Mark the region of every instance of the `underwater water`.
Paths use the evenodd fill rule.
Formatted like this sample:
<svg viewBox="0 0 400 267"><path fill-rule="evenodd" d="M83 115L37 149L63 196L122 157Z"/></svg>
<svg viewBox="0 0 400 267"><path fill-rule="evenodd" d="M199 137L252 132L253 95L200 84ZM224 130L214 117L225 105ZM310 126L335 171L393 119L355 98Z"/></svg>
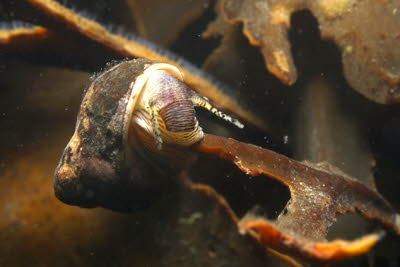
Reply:
<svg viewBox="0 0 400 267"><path fill-rule="evenodd" d="M400 178L400 127L399 86L400 74L400 7L398 2L345 1L337 5L298 0L287 6L281 1L196 0L152 1L131 0L105 1L6 1L0 4L0 266L313 266L327 263L333 266L400 266ZM143 138L143 130L128 128L128 138L124 126L130 93L136 80L152 63L129 64L135 57L173 64L183 73L185 86L208 99L213 106L227 115L196 106L194 113L206 137L190 147L177 147L171 140L177 136L174 126L188 123L181 111L184 100L193 105L191 92L182 96L167 85L168 94L154 95L154 99L140 105L153 107L155 100L178 103L159 110L154 109L164 142L162 152L142 144L154 141L155 130ZM360 243L343 252L333 240L356 240L370 234L379 241ZM230 123L228 115L244 124L243 130ZM262 227L247 226L248 218L252 223L260 218ZM148 114L145 118L154 130L155 121ZM322 243L330 245L326 252L317 245Z"/></svg>

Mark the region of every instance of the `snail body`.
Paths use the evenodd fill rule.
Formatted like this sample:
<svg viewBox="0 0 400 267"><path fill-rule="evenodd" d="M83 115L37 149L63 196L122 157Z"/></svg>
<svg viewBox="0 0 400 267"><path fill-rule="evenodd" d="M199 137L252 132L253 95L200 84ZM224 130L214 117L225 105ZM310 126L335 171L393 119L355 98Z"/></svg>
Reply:
<svg viewBox="0 0 400 267"><path fill-rule="evenodd" d="M161 151L163 143L185 146L189 146L199 141L203 138L203 132L197 121L194 110L194 105L191 99L195 93L182 82L183 76L177 68L167 64L159 63L152 65L145 70L144 73L131 83L132 91L128 108L125 129L125 137L129 137L130 131L140 127L146 131L154 140L154 144L157 149ZM148 147L153 148L153 144L147 144Z"/></svg>
<svg viewBox="0 0 400 267"><path fill-rule="evenodd" d="M158 63L145 59L136 59L120 63L99 75L88 88L80 109L74 134L65 149L55 173L55 194L62 201L70 204L88 207L101 206L117 210L130 210L147 206L152 197L159 194L159 190L177 170L157 169L158 162L171 158L188 147L200 141L204 134L196 118L194 107L199 106L205 108L220 117L241 127L240 123L216 109L206 99L192 90L183 82L184 78L180 70L170 64Z"/></svg>
<svg viewBox="0 0 400 267"><path fill-rule="evenodd" d="M211 106L207 99L199 95L192 90L183 82L184 78L179 69L169 64L161 63L157 63L148 67L136 80L131 83L131 95L129 99L124 128L124 135L127 139L130 135L129 129L139 127L143 128L149 135L153 136L156 148L161 151L163 142L181 146L189 146L198 142L203 138L204 134L196 118L194 107L197 106L205 108L219 116L243 129L243 126L241 123ZM152 146L147 143L150 148Z"/></svg>

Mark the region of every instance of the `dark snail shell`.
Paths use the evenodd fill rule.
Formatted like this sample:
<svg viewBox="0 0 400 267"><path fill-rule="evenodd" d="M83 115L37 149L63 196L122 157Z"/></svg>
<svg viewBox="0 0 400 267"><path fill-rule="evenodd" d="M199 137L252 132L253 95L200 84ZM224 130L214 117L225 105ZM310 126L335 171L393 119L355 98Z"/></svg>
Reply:
<svg viewBox="0 0 400 267"><path fill-rule="evenodd" d="M90 207L99 206L120 210L127 210L144 207L150 203L145 200L149 199L153 186L148 178L159 174L149 168L145 162L138 160L129 164L126 162L125 147L123 143L123 131L124 119L129 96L130 83L144 71L145 66L154 62L144 59L139 59L118 64L96 78L87 90L78 115L75 131L64 152L55 173L54 189L57 198L68 204Z"/></svg>
<svg viewBox="0 0 400 267"><path fill-rule="evenodd" d="M80 109L74 134L65 149L55 173L54 187L56 196L65 203L87 207L101 206L116 210L127 211L148 206L171 181L171 177L179 170L170 162L182 155L186 158L185 146L189 146L201 140L203 133L195 117L194 106L200 106L241 127L240 123L212 107L207 100L188 88L182 81L183 77L178 70L173 66L144 59L136 59L118 64L99 75L88 88Z"/></svg>

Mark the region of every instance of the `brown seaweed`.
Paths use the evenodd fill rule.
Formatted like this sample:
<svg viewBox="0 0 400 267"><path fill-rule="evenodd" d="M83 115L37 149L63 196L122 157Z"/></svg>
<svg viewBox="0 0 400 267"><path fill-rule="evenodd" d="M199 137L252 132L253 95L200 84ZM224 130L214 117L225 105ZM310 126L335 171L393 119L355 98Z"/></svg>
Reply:
<svg viewBox="0 0 400 267"><path fill-rule="evenodd" d="M352 0L340 1L327 1L323 0L315 1L299 0L291 1L232 0L221 0L222 10L220 16L224 16L230 23L243 22L243 32L251 44L259 46L264 56L268 70L278 77L284 83L290 85L297 80L297 72L293 62L290 45L287 36L291 21L291 15L297 11L307 9L317 18L322 37L333 40L340 48L342 53L343 70L347 80L352 87L366 97L376 102L386 104L399 102L400 74L400 55L398 47L399 34L399 14L400 6L397 0L383 2L375 1L356 1Z"/></svg>
<svg viewBox="0 0 400 267"><path fill-rule="evenodd" d="M226 94L223 91L217 84L204 77L200 71L191 71L194 67L187 63L182 59L177 59L173 56L170 56L166 53L159 52L157 48L135 38L128 38L111 32L98 23L82 16L54 1L32 0L34 1L25 1L30 5L42 12L38 15L29 13L29 17L23 17L35 24L36 16L43 16L43 13L47 14L43 20L44 26L50 28L63 28L67 27L100 44L113 51L123 57L140 57L171 64L179 67L185 75L185 79L187 83L201 94L206 96L211 99L219 99L214 103L217 107L233 112L245 120L261 128L265 129L265 125L262 119L242 107L237 101ZM20 9L27 9L31 10L32 7L23 5ZM4 43L11 38L5 34L6 40L0 43ZM34 31L31 35L38 35ZM20 34L17 31L16 35Z"/></svg>
<svg viewBox="0 0 400 267"><path fill-rule="evenodd" d="M324 240L329 227L335 220L336 214L359 212L367 218L379 221L384 226L395 233L400 234L400 227L398 223L398 215L384 198L376 191L349 177L343 176L328 170L325 166L300 163L271 151L252 145L241 143L232 139L226 139L211 135L207 135L203 141L195 149L210 154L214 154L233 162L244 172L248 175L255 176L262 174L278 180L290 188L291 196L290 202L282 214L274 222L258 218L245 218L239 223L239 227L245 232L252 228L260 231L260 241L266 245L271 245L314 260L331 261L341 257L354 255L364 251L379 239L379 235L373 235L358 241L364 249L352 250L354 254L339 253L323 254L319 256L317 252L310 252L305 249L310 243ZM344 247L359 246L354 244L339 244ZM314 244L317 250L320 245ZM310 241L300 241L305 238Z"/></svg>

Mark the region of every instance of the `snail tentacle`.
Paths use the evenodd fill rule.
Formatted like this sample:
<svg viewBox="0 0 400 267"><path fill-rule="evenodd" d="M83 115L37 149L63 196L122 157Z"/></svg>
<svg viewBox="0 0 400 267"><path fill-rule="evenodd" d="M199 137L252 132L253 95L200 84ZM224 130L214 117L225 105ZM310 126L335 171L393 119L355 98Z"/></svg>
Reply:
<svg viewBox="0 0 400 267"><path fill-rule="evenodd" d="M162 149L162 145L163 141L161 135L158 119L159 119L159 111L156 104L151 106L147 103L145 106L145 108L150 115L150 116L152 127L153 134L155 141L157 149L160 150Z"/></svg>
<svg viewBox="0 0 400 267"><path fill-rule="evenodd" d="M219 117L233 124L239 128L244 128L244 126L239 120L235 119L230 116L219 110L213 106L211 104L206 98L196 94L191 97L191 99L192 103L196 106L201 107L209 111Z"/></svg>

